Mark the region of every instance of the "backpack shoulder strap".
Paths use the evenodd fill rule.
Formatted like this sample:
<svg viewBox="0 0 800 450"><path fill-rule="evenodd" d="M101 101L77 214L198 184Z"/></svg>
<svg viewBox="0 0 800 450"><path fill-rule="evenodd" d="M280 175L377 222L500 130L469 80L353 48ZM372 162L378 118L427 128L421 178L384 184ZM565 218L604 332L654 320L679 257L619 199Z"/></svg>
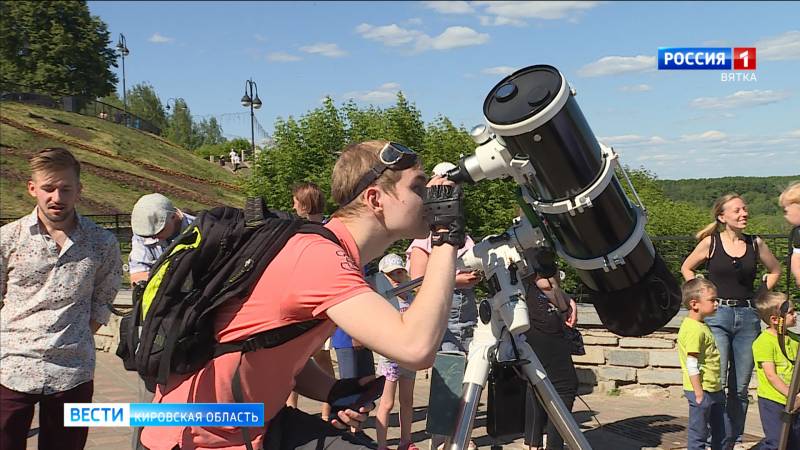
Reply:
<svg viewBox="0 0 800 450"><path fill-rule="evenodd" d="M341 245L341 243L334 233L322 224L314 222L306 222L301 225L297 233L308 234L316 234L338 245Z"/></svg>

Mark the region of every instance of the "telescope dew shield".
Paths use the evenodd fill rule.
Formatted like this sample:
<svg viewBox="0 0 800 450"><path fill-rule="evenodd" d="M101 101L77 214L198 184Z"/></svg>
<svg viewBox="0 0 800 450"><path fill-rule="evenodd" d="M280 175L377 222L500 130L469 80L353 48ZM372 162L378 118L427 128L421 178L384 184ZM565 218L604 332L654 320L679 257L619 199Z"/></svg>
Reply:
<svg viewBox="0 0 800 450"><path fill-rule="evenodd" d="M537 65L522 69L506 77L491 90L484 103L484 113L489 126L515 160L529 160L534 175L526 177L522 196L544 217L558 253L573 266L586 286L603 323L612 331L621 335L645 335L664 325L677 313L680 303L679 288L643 229L646 218L641 209L631 204L615 176L616 154L599 144L582 113L563 75L551 65Z"/></svg>

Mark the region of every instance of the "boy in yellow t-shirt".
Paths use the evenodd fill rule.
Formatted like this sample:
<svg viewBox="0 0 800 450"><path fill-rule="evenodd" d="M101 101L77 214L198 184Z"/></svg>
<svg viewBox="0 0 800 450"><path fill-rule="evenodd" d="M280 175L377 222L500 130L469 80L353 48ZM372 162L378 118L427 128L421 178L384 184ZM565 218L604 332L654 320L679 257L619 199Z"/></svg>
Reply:
<svg viewBox="0 0 800 450"><path fill-rule="evenodd" d="M724 418L725 399L720 380L720 356L712 332L704 322L705 318L714 314L718 305L716 287L710 280L695 278L685 283L682 288L682 298L684 306L688 309L688 315L682 322L678 335L678 347L683 376L683 385L689 405L688 441L687 446L688 450L706 450L709 427L711 432L711 450L719 450L730 447L731 443L722 441L726 438Z"/></svg>
<svg viewBox="0 0 800 450"><path fill-rule="evenodd" d="M778 326L782 316L786 327L794 326L797 321L795 308L784 293L767 292L756 298L756 307L762 320L769 326L763 330L752 346L758 381L757 393L760 416L765 437L758 449L765 450L777 449L782 426L781 417L784 411L798 348L798 336L790 331L786 334L785 344L786 356L779 347ZM792 418L791 430L787 448L793 449L800 447L800 421L795 414ZM795 411L800 405L800 394L794 401Z"/></svg>

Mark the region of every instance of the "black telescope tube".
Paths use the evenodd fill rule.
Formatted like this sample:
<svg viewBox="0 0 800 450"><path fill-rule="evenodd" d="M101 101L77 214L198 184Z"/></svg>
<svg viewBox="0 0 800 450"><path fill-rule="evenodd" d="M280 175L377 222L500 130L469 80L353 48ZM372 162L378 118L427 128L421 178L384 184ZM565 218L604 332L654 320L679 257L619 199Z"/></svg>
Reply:
<svg viewBox="0 0 800 450"><path fill-rule="evenodd" d="M484 101L484 112L489 126L516 158L529 159L536 175L524 189L535 199L544 203L553 203L573 198L591 185L601 176L605 164L609 164L564 78L553 66L539 65L522 69L510 75L495 86ZM624 263L614 267L591 269L576 268L581 279L591 292L599 313L603 307L600 303L621 302L611 305L611 310L628 303L646 311L627 311L634 316L622 321L643 321L641 325L621 323L614 332L625 335L639 335L655 325L661 326L673 316L680 304L674 300L677 284L657 254L648 236L644 233L633 250L623 257ZM579 211L554 213L539 209L551 234L566 255L582 261L605 256L620 248L634 233L638 220L643 220L614 176L603 191L592 200L592 206ZM655 320L647 320L651 309L660 309ZM654 304L644 299L637 305L638 298L655 295ZM612 321L616 318L608 317L603 322ZM653 277L658 279L655 287Z"/></svg>

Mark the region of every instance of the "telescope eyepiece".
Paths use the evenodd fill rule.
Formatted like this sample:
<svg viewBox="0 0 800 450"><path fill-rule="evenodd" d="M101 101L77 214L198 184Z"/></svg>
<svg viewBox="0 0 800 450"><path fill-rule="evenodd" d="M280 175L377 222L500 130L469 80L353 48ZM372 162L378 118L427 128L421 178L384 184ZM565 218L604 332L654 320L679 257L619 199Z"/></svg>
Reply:
<svg viewBox="0 0 800 450"><path fill-rule="evenodd" d="M457 167L448 171L445 175L446 178L455 183L459 184L463 183L474 184L474 181L466 169L464 165L464 157L459 162Z"/></svg>

